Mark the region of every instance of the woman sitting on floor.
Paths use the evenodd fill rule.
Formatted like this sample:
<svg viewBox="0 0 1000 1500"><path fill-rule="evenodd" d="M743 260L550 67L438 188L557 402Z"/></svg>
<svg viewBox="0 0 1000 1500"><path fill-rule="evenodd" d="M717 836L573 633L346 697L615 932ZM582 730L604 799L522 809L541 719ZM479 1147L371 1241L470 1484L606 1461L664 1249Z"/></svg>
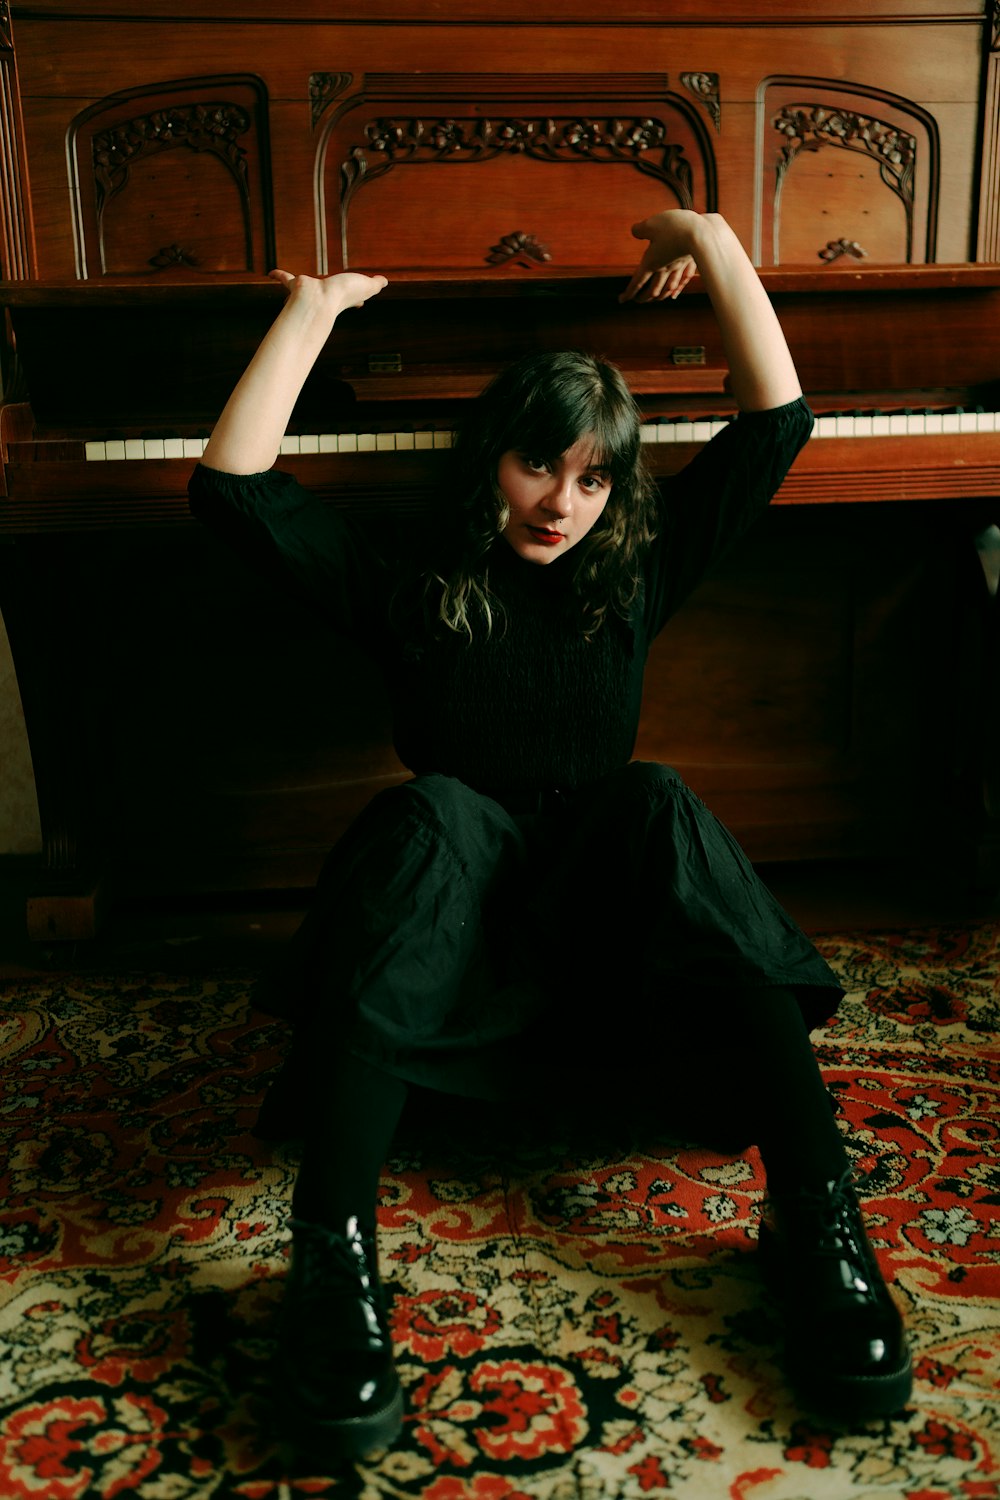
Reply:
<svg viewBox="0 0 1000 1500"><path fill-rule="evenodd" d="M414 778L375 797L332 853L294 948L295 1073L307 1114L302 1164L293 1195L292 1256L282 1312L276 1393L285 1431L305 1448L355 1457L394 1440L403 1414L378 1276L375 1242L378 1177L411 1085L500 1101L580 1096L580 1079L615 1060L623 1102L643 1090L667 1128L709 1141L759 1145L769 1186L759 1249L787 1317L787 1369L804 1403L834 1417L861 1418L895 1412L911 1393L910 1359L901 1323L865 1236L846 1157L807 1033L835 1010L841 989L814 948L763 887L733 839L669 767L631 762L649 643L716 561L766 507L813 425L783 335L753 267L722 217L674 209L635 225L633 235L649 243L621 301L676 298L697 270L720 326L739 414L658 494L642 467L639 413L618 370L584 353L532 354L505 371L472 405L456 446L452 484L431 511L391 529L325 506L273 465L295 401L339 314L380 293L386 279L349 272L321 279L276 271L288 299L224 410L190 486L194 512L365 647L383 672L392 706L395 748Z"/></svg>

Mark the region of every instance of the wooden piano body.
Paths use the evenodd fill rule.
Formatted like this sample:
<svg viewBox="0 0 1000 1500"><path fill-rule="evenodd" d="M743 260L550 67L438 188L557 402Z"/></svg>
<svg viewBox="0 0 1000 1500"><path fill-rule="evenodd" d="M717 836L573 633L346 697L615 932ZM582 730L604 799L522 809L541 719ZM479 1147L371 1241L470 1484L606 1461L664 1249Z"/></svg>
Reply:
<svg viewBox="0 0 1000 1500"><path fill-rule="evenodd" d="M281 301L267 267L384 269L391 285L363 314L344 319L297 408L282 461L334 505L418 507L444 470L446 435L489 372L527 348L587 345L618 360L647 411L650 463L666 478L732 407L711 312L697 287L669 307L620 309L616 301L634 252L623 226L659 206L720 207L756 255L821 423L767 517L667 628L651 659L638 755L674 763L759 860L915 856L947 860L958 875L992 876L997 845L995 527L1000 489L1000 227L997 220L997 34L983 6L929 0L718 6L624 7L610 20L590 4L550 8L543 24L518 0L503 18L443 0L429 22L412 0L371 0L363 20L333 0L290 0L279 17L264 0L103 4L99 23L80 0L14 6L0 48L4 106L2 296L11 331L1 423L0 596L28 724L46 853L28 916L36 938L82 937L95 930L97 892L148 901L309 886L327 849L374 791L406 774L392 755L382 695L364 658L245 573L187 518L186 479L214 416Z"/></svg>

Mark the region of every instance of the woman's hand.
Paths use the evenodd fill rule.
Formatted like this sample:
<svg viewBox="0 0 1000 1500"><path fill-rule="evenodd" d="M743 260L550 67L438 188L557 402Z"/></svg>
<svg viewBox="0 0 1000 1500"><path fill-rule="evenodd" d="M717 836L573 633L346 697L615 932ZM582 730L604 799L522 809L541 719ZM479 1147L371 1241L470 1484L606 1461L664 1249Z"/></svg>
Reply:
<svg viewBox="0 0 1000 1500"><path fill-rule="evenodd" d="M690 210L679 209L663 211L633 225L631 231L634 238L650 242L627 287L618 299L622 303L632 300L639 302L658 301L676 298L697 272L697 264L693 250L694 242L702 216Z"/></svg>
<svg viewBox="0 0 1000 1500"><path fill-rule="evenodd" d="M309 300L319 305L328 305L332 317L348 307L360 307L388 285L386 277L380 275L370 276L348 271L322 277L298 275L276 268L269 273L271 278L281 283L289 295Z"/></svg>
<svg viewBox="0 0 1000 1500"><path fill-rule="evenodd" d="M721 215L680 209L660 212L632 226L633 237L649 242L637 269L619 300L645 302L675 298L697 272L701 290L708 295L718 324L730 373L732 393L741 409L749 411L764 410L787 404L801 395L797 374L774 310L758 276L736 234Z"/></svg>

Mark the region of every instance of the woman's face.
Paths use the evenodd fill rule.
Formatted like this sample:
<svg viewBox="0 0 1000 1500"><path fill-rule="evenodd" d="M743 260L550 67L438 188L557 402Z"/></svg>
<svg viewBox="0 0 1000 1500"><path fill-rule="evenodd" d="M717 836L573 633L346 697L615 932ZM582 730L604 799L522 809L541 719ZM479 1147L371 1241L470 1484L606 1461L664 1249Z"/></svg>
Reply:
<svg viewBox="0 0 1000 1500"><path fill-rule="evenodd" d="M588 534L601 516L611 492L610 476L593 463L593 439L585 435L555 461L547 461L511 448L499 460L497 474L499 486L508 503L510 515L503 537L516 552L530 562L546 564L556 560Z"/></svg>

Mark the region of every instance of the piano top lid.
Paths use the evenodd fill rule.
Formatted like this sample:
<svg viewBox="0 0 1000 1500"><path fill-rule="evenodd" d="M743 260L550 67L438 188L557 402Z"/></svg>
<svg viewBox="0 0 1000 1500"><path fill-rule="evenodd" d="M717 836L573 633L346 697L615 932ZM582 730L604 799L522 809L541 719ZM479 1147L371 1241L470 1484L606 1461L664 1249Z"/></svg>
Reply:
<svg viewBox="0 0 1000 1500"><path fill-rule="evenodd" d="M0 306L20 308L177 306L208 303L245 306L279 304L285 290L275 280L245 273L217 273L209 277L174 270L149 279L110 277L83 281L72 279L0 281ZM479 269L393 270L378 300L515 299L534 296L616 298L631 277L634 266L619 267L548 268L543 271L486 273ZM878 294L1000 289L1000 262L895 266L767 267L757 272L769 295L802 295L860 293ZM683 294L686 299L701 292L700 279L695 277ZM372 268L362 274L383 274Z"/></svg>

